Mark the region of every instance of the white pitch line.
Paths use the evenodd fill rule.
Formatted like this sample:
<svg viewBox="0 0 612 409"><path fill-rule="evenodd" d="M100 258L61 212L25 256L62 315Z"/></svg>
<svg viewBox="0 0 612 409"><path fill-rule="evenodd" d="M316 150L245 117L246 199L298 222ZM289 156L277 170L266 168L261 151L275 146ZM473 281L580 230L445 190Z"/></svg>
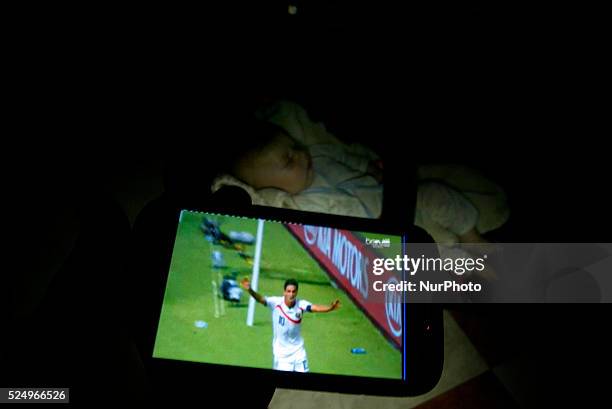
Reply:
<svg viewBox="0 0 612 409"><path fill-rule="evenodd" d="M218 294L222 297L219 299L220 305L220 312L223 317L225 314L225 301L223 298L222 294ZM217 270L217 272L219 283L222 283L222 278L220 270Z"/></svg>
<svg viewBox="0 0 612 409"><path fill-rule="evenodd" d="M213 301L214 307L214 316L215 318L219 318L219 310L217 292L217 286L215 280L212 280L211 284L212 284Z"/></svg>

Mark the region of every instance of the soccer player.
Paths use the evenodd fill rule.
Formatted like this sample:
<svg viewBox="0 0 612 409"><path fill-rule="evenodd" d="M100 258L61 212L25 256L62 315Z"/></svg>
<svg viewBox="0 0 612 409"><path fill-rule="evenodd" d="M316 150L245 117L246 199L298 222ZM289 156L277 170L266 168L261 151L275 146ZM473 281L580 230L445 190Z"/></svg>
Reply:
<svg viewBox="0 0 612 409"><path fill-rule="evenodd" d="M329 312L339 308L340 302L337 298L329 305L316 305L304 300L297 299L298 283L295 279L288 279L284 284L284 295L277 297L265 297L254 291L250 286L249 278L244 278L241 282L242 287L258 302L266 306L272 311L273 333L273 352L274 360L273 369L284 371L305 372L309 371L307 355L304 346L304 341L301 335L301 324L304 312Z"/></svg>

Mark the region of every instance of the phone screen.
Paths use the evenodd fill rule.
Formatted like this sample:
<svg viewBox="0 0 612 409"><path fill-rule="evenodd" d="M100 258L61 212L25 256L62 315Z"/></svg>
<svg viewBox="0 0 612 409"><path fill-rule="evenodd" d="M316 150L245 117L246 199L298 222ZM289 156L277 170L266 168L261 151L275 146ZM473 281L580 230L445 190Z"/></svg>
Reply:
<svg viewBox="0 0 612 409"><path fill-rule="evenodd" d="M183 210L180 214L153 354L154 358L285 371L405 380L405 345L404 320L406 304L399 300L380 299L372 295L369 270L375 257L393 257L402 244L402 236L344 230L329 227L298 224Z"/></svg>

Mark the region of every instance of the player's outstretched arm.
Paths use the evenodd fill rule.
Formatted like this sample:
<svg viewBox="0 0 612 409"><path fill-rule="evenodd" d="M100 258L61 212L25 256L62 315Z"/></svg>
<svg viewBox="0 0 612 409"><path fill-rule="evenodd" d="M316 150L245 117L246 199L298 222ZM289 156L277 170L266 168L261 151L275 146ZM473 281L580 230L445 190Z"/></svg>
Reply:
<svg viewBox="0 0 612 409"><path fill-rule="evenodd" d="M258 302L265 306L267 305L266 302L265 297L258 293L253 290L250 285L250 280L246 277L240 281L240 285Z"/></svg>
<svg viewBox="0 0 612 409"><path fill-rule="evenodd" d="M313 304L311 307L311 311L314 312L329 312L334 310L340 307L340 302L337 298L329 305L317 305Z"/></svg>

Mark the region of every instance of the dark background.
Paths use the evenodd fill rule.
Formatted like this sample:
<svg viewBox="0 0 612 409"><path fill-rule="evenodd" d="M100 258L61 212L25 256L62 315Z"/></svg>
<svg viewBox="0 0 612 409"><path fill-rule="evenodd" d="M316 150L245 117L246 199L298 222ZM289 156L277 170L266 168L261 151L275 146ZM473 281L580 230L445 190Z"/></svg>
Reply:
<svg viewBox="0 0 612 409"><path fill-rule="evenodd" d="M139 399L146 395L146 379L131 333L134 321L125 307L143 295L125 267L131 253L131 217L119 203L134 203L133 210L146 201L116 187L149 184L148 174L178 174L205 186L235 121L263 95L294 97L342 139L365 142L385 155L385 183L397 194L412 191L412 167L418 163L453 161L481 169L507 189L512 211L511 221L494 238L505 241L609 242L607 125L604 119L604 56L602 11L563 5L504 4L492 6L477 1L405 6L375 2L357 5L338 1L300 3L298 16L287 16L285 2L229 10L140 7L101 8L39 7L3 13L10 22L7 35L8 100L4 172L8 222L16 251L10 250L8 274L9 337L4 337L3 385L75 385L74 398L91 399L99 384L113 385L122 397ZM609 362L605 329L610 309L603 305L501 305L469 309L505 349L528 356L539 385L525 385L536 401L597 400L603 393L597 371ZM80 246L63 253L52 245L62 236L77 237ZM36 278L55 259L61 267L47 281ZM402 202L397 198L395 209L400 215Z"/></svg>

